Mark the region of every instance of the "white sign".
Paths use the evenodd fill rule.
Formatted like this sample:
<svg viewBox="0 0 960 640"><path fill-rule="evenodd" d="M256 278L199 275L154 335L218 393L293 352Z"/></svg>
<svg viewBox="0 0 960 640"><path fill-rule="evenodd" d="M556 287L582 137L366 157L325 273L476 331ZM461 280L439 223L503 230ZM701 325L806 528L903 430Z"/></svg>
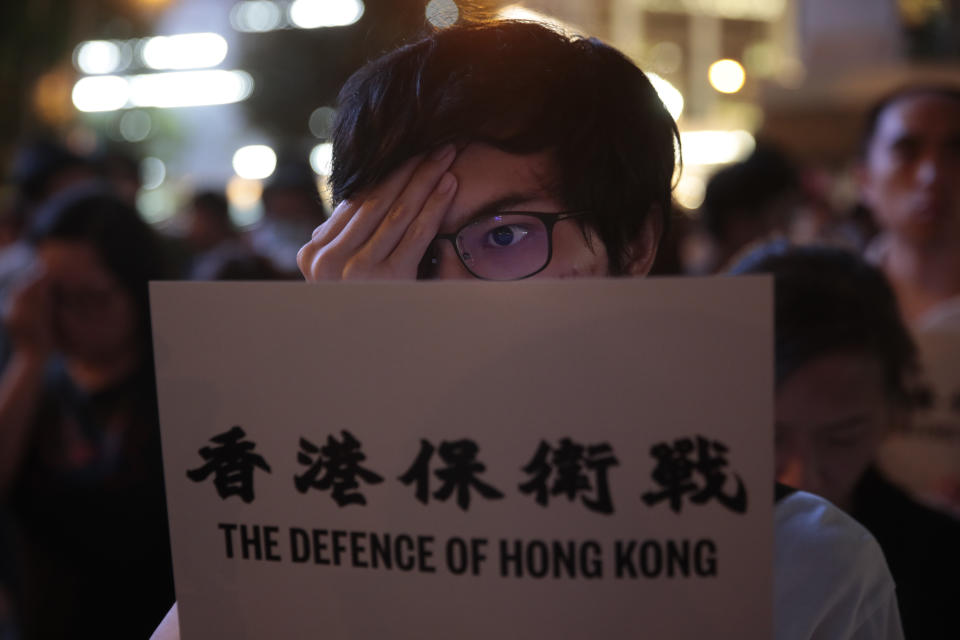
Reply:
<svg viewBox="0 0 960 640"><path fill-rule="evenodd" d="M772 285L767 277L705 279L327 284L277 283L153 283L151 291L166 479L182 638L326 638L368 640L388 638L703 638L705 633L767 639L772 634Z"/></svg>

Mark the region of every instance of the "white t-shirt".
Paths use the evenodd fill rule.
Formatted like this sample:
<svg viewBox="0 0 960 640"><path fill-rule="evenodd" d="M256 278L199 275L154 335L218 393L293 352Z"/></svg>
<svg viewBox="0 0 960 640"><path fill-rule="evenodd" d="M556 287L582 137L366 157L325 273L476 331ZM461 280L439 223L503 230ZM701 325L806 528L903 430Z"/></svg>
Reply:
<svg viewBox="0 0 960 640"><path fill-rule="evenodd" d="M821 497L798 491L781 500L775 507L774 546L774 623L776 640L901 640L903 636L893 581L880 547L871 534L852 518Z"/></svg>

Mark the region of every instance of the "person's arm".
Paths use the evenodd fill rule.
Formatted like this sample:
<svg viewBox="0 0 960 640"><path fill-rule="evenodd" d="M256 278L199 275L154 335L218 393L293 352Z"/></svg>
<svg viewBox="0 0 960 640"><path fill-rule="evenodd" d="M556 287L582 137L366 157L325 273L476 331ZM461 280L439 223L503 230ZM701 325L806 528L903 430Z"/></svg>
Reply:
<svg viewBox="0 0 960 640"><path fill-rule="evenodd" d="M49 283L41 276L29 281L12 295L5 317L13 349L11 358L0 376L0 502L5 501L19 470L28 443L29 433L42 392L45 365L53 347L52 304Z"/></svg>
<svg viewBox="0 0 960 640"><path fill-rule="evenodd" d="M446 145L427 157L417 156L409 160L371 191L340 202L328 220L314 230L313 237L298 253L297 262L307 281L354 279L416 279L418 265L436 234L456 192L456 178L448 170L456 155L454 145Z"/></svg>

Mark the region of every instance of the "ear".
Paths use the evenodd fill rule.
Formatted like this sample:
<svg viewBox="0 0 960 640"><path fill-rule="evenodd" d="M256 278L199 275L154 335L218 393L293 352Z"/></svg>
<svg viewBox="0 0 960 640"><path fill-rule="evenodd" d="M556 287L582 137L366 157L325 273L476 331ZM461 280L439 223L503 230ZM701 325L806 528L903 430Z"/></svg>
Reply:
<svg viewBox="0 0 960 640"><path fill-rule="evenodd" d="M645 276L651 269L655 260L664 225L664 215L659 205L654 205L649 211L638 235L629 246L630 256L624 270L625 275L639 277Z"/></svg>

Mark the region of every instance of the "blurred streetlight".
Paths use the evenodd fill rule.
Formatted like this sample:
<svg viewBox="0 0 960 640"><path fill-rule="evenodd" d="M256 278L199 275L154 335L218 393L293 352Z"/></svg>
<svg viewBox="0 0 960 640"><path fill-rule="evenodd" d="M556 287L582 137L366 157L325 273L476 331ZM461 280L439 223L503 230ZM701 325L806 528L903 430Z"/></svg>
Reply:
<svg viewBox="0 0 960 640"><path fill-rule="evenodd" d="M746 77L745 71L742 65L737 61L730 59L722 59L715 62L709 67L708 74L710 83L717 92L730 94L738 92L744 86Z"/></svg>
<svg viewBox="0 0 960 640"><path fill-rule="evenodd" d="M250 180L262 180L272 175L276 167L277 159L275 151L267 145L248 145L237 150L233 155L232 164L235 172L239 177Z"/></svg>

